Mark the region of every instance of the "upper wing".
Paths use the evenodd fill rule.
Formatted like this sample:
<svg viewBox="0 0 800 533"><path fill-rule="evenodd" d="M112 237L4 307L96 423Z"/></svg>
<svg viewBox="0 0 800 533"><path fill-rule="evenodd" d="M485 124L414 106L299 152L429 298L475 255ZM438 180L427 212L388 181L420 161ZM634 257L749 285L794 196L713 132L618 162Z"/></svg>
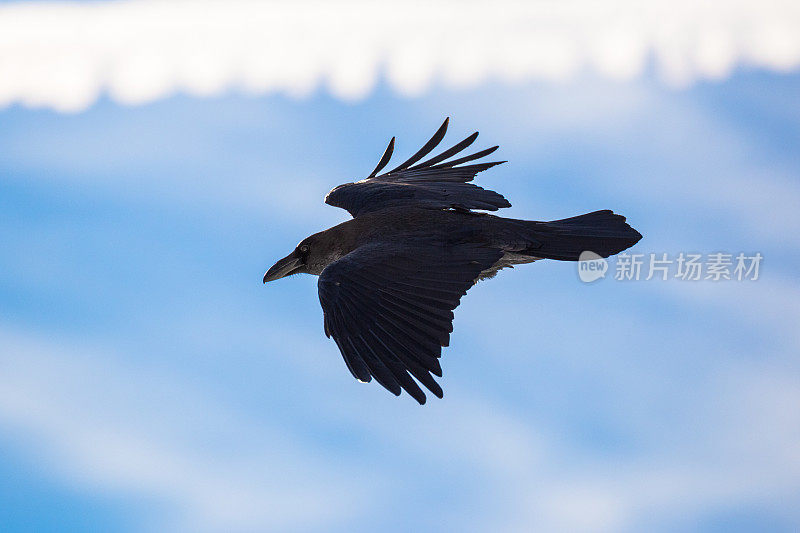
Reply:
<svg viewBox="0 0 800 533"><path fill-rule="evenodd" d="M377 175L388 163L395 148L393 137L377 166L367 178L358 182L341 185L333 189L324 199L327 204L347 209L354 217L366 212L392 207L407 205L438 209L448 208L494 210L511 205L502 195L470 183L478 173L505 161L464 164L484 157L497 150L497 146L450 161L445 161L470 146L478 136L477 131L454 146L438 155L420 163L416 163L430 153L443 140L449 121L448 117L430 140L415 154L402 164L383 174Z"/></svg>
<svg viewBox="0 0 800 533"><path fill-rule="evenodd" d="M408 372L438 397L442 398L442 389L430 374L442 375L438 359L441 354L441 347L449 345L449 334L452 330L453 311L481 272L496 262L502 255L501 251L467 244L448 247L432 244L419 244L400 246L380 243L363 246L328 266L319 277L318 286L320 302L324 312L324 325L326 336L334 338L351 373L359 380L367 382L373 377L387 389L398 396L403 388L422 405L427 398Z"/></svg>

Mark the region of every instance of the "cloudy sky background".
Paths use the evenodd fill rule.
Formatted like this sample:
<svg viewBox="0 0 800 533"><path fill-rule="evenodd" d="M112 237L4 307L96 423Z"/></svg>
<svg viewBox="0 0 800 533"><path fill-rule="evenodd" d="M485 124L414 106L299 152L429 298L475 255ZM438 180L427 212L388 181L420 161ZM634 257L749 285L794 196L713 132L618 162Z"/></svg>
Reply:
<svg viewBox="0 0 800 533"><path fill-rule="evenodd" d="M800 214L800 72L800 18L793 2L594 3L438 4L415 13L380 4L199 3L198 2L0 2L0 522L10 531L262 531L555 530L588 531L793 531L800 527L800 305ZM263 287L262 272L308 234L347 219L347 213L321 204L330 187L368 174L394 134L399 158L416 150L445 118L450 115L452 142L480 129L477 147L501 144L499 155L510 162L481 175L479 183L504 193L514 205L505 215L546 221L608 207L624 214L645 236L634 252L762 252L762 274L758 282L613 281L581 284L572 263L544 262L509 271L472 289L456 313L455 334L443 357L445 398L422 406L352 380L334 344L324 337L314 277L296 277Z"/></svg>

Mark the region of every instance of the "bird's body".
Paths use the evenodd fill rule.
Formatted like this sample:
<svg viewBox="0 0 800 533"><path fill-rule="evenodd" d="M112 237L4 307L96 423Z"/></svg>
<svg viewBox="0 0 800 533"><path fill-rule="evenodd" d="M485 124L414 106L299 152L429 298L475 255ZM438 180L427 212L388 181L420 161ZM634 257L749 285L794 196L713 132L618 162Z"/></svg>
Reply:
<svg viewBox="0 0 800 533"><path fill-rule="evenodd" d="M366 244L380 242L388 246L403 247L418 243L429 243L436 246L449 247L461 244L472 244L501 251L502 255L490 268L481 272L481 279L489 277L500 269L517 264L529 263L546 257L540 249L542 240L551 236L558 222L542 222L511 219L480 212L449 210L438 210L410 207L392 207L364 214L308 237L312 243L306 273L320 275L327 266ZM611 212L598 212L606 215Z"/></svg>
<svg viewBox="0 0 800 533"><path fill-rule="evenodd" d="M313 235L309 238L320 245L311 247L307 273L318 275L330 264L366 244L380 242L388 246L401 248L416 243L428 243L443 247L466 243L471 243L495 248L507 252L497 263L499 268L513 264L533 261L537 258L518 253L523 241L521 236L516 246L503 236L517 233L514 223L522 222L481 213L396 207L368 213ZM431 235L431 225L438 229L435 235Z"/></svg>
<svg viewBox="0 0 800 533"><path fill-rule="evenodd" d="M494 276L502 268L543 259L577 261L581 253L589 250L605 258L631 246L642 237L619 216L606 209L562 220L542 222L503 218L474 210L494 210L511 205L501 195L469 183L477 173L499 163L462 164L492 153L496 147L460 159L445 161L476 140L477 133L436 157L415 165L441 141L447 126L447 120L429 142L405 163L383 175L376 175L388 162L394 147L394 138L374 171L364 180L335 187L326 198L326 203L347 209L355 218L304 239L291 254L274 265L264 276L264 283L295 273L307 273L320 276L318 285L326 335L334 338L353 376L364 382L373 378L397 395L404 389L422 404L426 399L417 381L441 398L442 390L430 375L442 376L438 359L443 346L448 346L455 306L476 281Z"/></svg>

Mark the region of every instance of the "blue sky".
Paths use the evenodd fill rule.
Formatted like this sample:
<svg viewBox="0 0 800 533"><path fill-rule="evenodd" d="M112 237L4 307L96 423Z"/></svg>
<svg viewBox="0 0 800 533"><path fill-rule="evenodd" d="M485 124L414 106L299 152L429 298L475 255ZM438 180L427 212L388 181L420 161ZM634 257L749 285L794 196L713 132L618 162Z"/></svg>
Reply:
<svg viewBox="0 0 800 533"><path fill-rule="evenodd" d="M321 93L300 101L279 97L172 98L140 107L121 107L105 100L77 116L12 107L2 112L0 135L2 266L0 276L4 354L0 416L3 521L11 530L275 529L318 530L527 528L607 530L791 530L797 526L800 371L797 360L797 171L798 114L790 99L800 88L798 76L743 72L724 82L671 91L649 80L621 85L588 78L565 86L484 87L405 100L382 88L359 104L346 104ZM321 201L328 188L369 172L389 136L397 134L399 153L414 151L446 114L452 117L452 138L479 128L481 145L499 143L507 164L480 176L480 183L504 192L514 204L507 215L548 220L606 207L625 214L645 236L635 252L761 252L765 259L757 282L614 281L581 284L573 264L547 261L509 271L472 289L456 313L455 334L443 357L445 398L419 408L407 395L396 399L377 386L355 383L322 328L314 278L301 276L262 286L262 272L308 234L347 218Z"/></svg>
<svg viewBox="0 0 800 533"><path fill-rule="evenodd" d="M358 101L315 90L303 98L227 91L209 98L177 94L130 107L106 96L77 113L12 105L0 110L0 523L9 531L407 531L413 529L436 531L796 531L800 525L800 338L799 334L800 200L800 74L741 67L727 78L673 88L651 72L623 82L588 73L567 81L483 82L459 89L436 83L419 95L402 95L386 80ZM442 355L444 398L420 407L406 394L397 399L376 385L354 382L333 343L323 335L315 278L301 275L263 286L262 273L307 235L347 219L347 213L321 203L330 187L367 175L394 134L398 158L414 152L448 115L453 143L478 129L477 148L500 144L499 156L510 162L480 175L477 183L501 192L514 204L503 215L549 221L607 207L625 215L645 237L632 252L762 253L759 281L579 281L575 264L545 261L508 271L471 289L457 310L451 345Z"/></svg>

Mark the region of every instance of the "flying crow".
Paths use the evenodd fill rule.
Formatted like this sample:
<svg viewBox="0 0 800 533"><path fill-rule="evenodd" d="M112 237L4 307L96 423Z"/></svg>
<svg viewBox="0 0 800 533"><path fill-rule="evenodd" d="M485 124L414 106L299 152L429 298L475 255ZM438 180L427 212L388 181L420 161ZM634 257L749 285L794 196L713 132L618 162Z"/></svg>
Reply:
<svg viewBox="0 0 800 533"><path fill-rule="evenodd" d="M335 341L352 375L363 383L374 379L397 396L404 390L422 405L427 399L417 381L441 399L443 390L431 375L443 376L439 360L442 346L448 346L455 309L461 298L478 280L493 277L500 269L541 259L577 261L582 251L591 251L605 258L626 249L641 239L641 235L625 222L626 218L607 209L560 220L541 222L502 218L483 212L511 206L504 196L471 183L477 173L504 162L476 162L495 151L497 146L453 159L476 140L477 132L436 156L421 162L442 140L448 125L448 118L423 148L397 167L381 174L393 154L394 137L375 168L364 180L337 186L324 198L327 204L346 209L355 218L304 239L293 252L270 268L263 278L264 283L297 273L318 274L318 293L324 316L324 333Z"/></svg>

